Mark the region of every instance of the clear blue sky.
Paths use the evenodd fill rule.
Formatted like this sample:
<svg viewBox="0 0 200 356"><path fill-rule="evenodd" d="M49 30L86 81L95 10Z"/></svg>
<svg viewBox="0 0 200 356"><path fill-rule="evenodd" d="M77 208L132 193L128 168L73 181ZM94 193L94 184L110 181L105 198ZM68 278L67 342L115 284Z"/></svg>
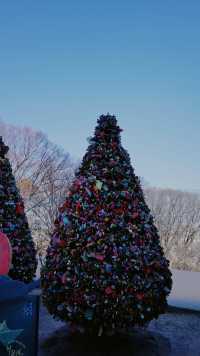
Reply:
<svg viewBox="0 0 200 356"><path fill-rule="evenodd" d="M1 1L0 14L0 116L6 122L21 125L26 125L45 131L51 140L61 145L74 156L81 158L87 146L86 138L91 135L99 114L109 112L118 116L120 126L124 129L122 143L129 152L137 174L144 177L153 186L169 187L190 190L200 190L200 166L199 162L200 142L200 2L196 0L136 1L132 0L71 1L63 0L9 0Z"/></svg>

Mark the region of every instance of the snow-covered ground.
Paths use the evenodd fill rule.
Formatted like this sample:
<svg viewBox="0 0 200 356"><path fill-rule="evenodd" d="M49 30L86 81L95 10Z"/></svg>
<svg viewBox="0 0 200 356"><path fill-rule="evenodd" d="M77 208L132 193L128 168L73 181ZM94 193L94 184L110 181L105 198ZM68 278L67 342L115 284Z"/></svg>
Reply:
<svg viewBox="0 0 200 356"><path fill-rule="evenodd" d="M161 315L157 320L153 320L149 325L148 330L157 334L167 339L170 345L171 351L167 353L164 353L164 348L161 352L159 356L167 355L174 356L200 356L200 337L199 339L200 331L200 317L199 313L195 312L187 313L181 312L176 313L168 313Z"/></svg>
<svg viewBox="0 0 200 356"><path fill-rule="evenodd" d="M168 304L172 306L180 307L188 309L200 310L200 272L193 272L176 270L172 270L173 276L173 286L172 290L168 299Z"/></svg>

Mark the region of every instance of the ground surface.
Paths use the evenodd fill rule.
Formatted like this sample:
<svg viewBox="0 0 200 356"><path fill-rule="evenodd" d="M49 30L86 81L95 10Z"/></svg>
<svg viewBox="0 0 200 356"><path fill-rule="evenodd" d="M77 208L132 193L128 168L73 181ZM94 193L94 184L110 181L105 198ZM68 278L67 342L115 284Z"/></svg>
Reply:
<svg viewBox="0 0 200 356"><path fill-rule="evenodd" d="M200 311L200 272L194 272L177 270L173 269L172 271L173 277L173 285L172 290L168 298L168 304L174 306L181 307L189 309L198 310Z"/></svg>
<svg viewBox="0 0 200 356"><path fill-rule="evenodd" d="M59 321L55 321L47 312L45 308L41 307L40 319L39 344L39 356L81 356L85 355L96 356L167 356L200 356L200 314L196 313L190 313L173 311L159 317L159 319L151 322L147 330L136 330L131 337L127 337L115 338L111 337L107 338L97 338L93 340L81 337L69 338L68 333L67 326L63 323Z"/></svg>

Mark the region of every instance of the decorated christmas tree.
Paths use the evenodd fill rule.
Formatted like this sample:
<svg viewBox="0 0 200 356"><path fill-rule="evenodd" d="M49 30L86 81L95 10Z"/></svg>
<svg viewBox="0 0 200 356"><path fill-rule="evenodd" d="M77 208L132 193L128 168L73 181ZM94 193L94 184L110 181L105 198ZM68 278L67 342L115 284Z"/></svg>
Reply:
<svg viewBox="0 0 200 356"><path fill-rule="evenodd" d="M9 274L11 278L20 280L26 283L32 281L36 271L37 264L36 257L36 253L24 209L23 201L16 186L15 178L12 173L12 169L9 161L6 155L9 149L3 142L0 136L0 230L8 236L12 247L12 265Z"/></svg>
<svg viewBox="0 0 200 356"><path fill-rule="evenodd" d="M139 179L134 173L128 154L121 144L120 131L116 118L108 114L99 117L94 137L90 139L90 144L64 203L59 210L58 216L55 221L55 230L53 234L47 251L46 262L42 272L43 301L51 314L74 325L87 332L91 330L99 335L116 331L143 324L165 312L167 305L166 298L171 289L172 283L169 263L164 256L163 250L160 244L159 236L148 207L145 202Z"/></svg>

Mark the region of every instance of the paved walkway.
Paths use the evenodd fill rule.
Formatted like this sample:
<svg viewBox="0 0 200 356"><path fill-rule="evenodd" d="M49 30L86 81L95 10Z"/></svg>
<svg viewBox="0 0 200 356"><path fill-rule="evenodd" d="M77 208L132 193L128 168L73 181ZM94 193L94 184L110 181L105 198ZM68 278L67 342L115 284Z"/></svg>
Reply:
<svg viewBox="0 0 200 356"><path fill-rule="evenodd" d="M147 330L136 330L130 338L97 338L92 340L83 338L69 338L67 327L64 323L55 320L49 315L44 307L41 307L40 322L39 341L40 347L38 356L82 356L86 355L95 356L200 356L200 340L199 336L200 328L200 314L196 313L171 312L160 316L159 319L151 322Z"/></svg>

